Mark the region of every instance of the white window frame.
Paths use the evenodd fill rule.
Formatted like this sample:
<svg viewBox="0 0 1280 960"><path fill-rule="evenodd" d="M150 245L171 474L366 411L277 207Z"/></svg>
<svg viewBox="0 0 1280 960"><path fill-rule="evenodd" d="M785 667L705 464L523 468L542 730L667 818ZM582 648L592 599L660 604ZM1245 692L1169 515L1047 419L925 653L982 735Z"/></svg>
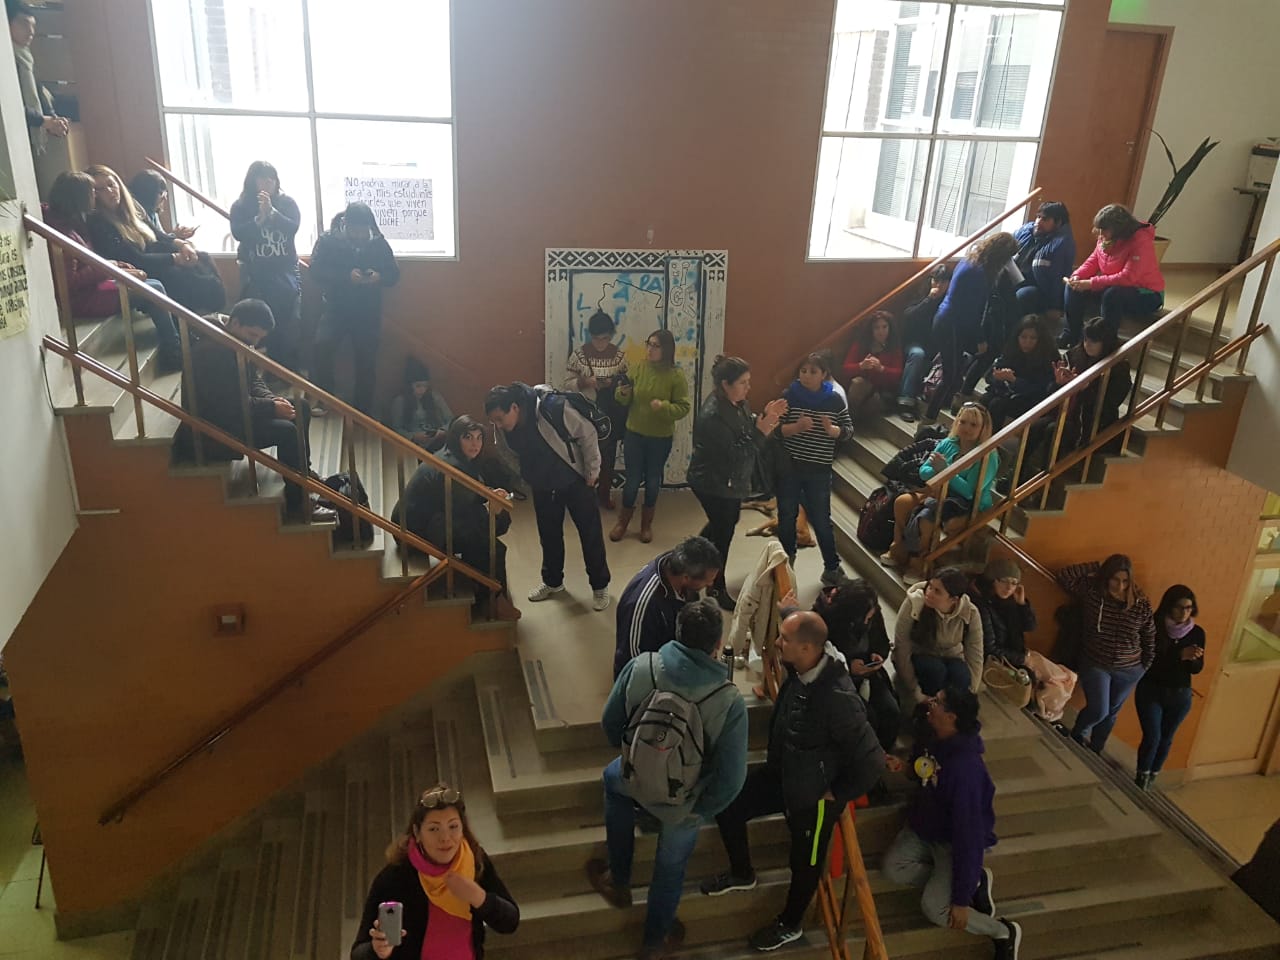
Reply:
<svg viewBox="0 0 1280 960"><path fill-rule="evenodd" d="M242 108L202 107L165 107L160 77L153 3L164 0L148 0L146 6L151 44L151 56L166 166L171 170L166 118L171 115L204 115L303 119L307 120L311 139L311 152L317 237L325 233L332 214L327 215L323 206L318 121L336 120L373 121L448 125L451 129L453 233L453 254L404 253L395 251L397 261L420 260L434 262L458 261L461 255L458 209L457 83L457 66L455 40L455 0L448 0L450 79L450 115L437 117L407 116L388 114L364 114L318 111L316 107L310 31L310 3L328 0L299 0L302 16L302 38L308 107L304 110L254 110ZM214 256L234 257L235 253L209 251Z"/></svg>
<svg viewBox="0 0 1280 960"><path fill-rule="evenodd" d="M1032 163L1032 176L1037 171L1049 107L1052 102L1063 35L1070 0L1060 0L1056 3L1018 0L922 0L948 9L943 51L938 70L938 82L928 131L828 131L825 127L835 53L837 8L839 3L833 3L826 75L811 196L809 225L804 238L806 262L822 263L877 262L901 262L932 258L919 253L927 231L940 237L952 237L928 227L930 190L939 144L947 142L985 142L1032 143L1036 148ZM994 130L960 134L948 134L939 130L946 104L947 75L959 7L987 7L995 14L1002 12L1044 11L1060 14L1060 20L1038 136L1000 134ZM928 141L928 146L910 254L896 257L860 257L814 256L810 249L817 209L822 144L825 140L838 138L879 140ZM885 233L911 230L910 222L874 213L868 204L867 216L882 221ZM917 100L912 118L923 114L928 75L927 69L917 85ZM974 90L973 109L975 116L980 107L985 70L980 67Z"/></svg>

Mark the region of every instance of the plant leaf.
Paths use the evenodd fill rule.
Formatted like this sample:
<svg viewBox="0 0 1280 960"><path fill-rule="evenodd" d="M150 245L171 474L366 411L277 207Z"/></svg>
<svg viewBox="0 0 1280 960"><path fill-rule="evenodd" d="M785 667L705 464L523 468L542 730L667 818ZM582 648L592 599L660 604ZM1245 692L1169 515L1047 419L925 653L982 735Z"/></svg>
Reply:
<svg viewBox="0 0 1280 960"><path fill-rule="evenodd" d="M1178 168L1175 160L1170 148L1165 140L1159 132L1151 128L1151 133L1153 133L1160 142L1164 149L1172 170L1176 173Z"/></svg>

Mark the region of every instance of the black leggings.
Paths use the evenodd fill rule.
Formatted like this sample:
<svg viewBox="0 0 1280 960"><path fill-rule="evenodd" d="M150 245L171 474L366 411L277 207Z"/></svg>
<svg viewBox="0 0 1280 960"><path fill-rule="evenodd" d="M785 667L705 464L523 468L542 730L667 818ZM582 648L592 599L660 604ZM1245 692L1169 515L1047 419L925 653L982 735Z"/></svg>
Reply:
<svg viewBox="0 0 1280 960"><path fill-rule="evenodd" d="M707 517L707 522L701 530L700 535L711 541L719 550L721 557L721 568L714 585L715 589L722 591L726 589L725 576L730 546L741 511L741 500L709 494L695 490L694 492Z"/></svg>

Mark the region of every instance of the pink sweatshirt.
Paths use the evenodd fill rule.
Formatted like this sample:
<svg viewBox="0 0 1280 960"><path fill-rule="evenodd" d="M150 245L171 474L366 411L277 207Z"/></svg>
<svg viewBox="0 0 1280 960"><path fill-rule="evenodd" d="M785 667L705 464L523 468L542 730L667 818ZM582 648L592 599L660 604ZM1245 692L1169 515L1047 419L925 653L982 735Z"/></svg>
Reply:
<svg viewBox="0 0 1280 960"><path fill-rule="evenodd" d="M1092 279L1092 289L1099 290L1115 286L1143 288L1155 292L1164 292L1165 282L1156 259L1154 245L1155 227L1145 223L1129 239L1112 242L1106 249L1100 238L1095 249L1073 274L1073 279Z"/></svg>

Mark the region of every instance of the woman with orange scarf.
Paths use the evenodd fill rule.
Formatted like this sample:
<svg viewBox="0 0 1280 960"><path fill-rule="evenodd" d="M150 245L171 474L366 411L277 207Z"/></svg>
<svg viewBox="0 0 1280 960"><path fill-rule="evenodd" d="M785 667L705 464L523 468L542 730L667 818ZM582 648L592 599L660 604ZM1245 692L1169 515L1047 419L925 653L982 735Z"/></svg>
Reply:
<svg viewBox="0 0 1280 960"><path fill-rule="evenodd" d="M442 783L424 791L404 833L387 850L388 865L373 879L358 934L350 953L352 960L396 958L406 960L482 960L486 925L503 935L516 931L520 911L490 861L471 833L460 792ZM383 931L379 905L390 902L402 904L401 931Z"/></svg>

